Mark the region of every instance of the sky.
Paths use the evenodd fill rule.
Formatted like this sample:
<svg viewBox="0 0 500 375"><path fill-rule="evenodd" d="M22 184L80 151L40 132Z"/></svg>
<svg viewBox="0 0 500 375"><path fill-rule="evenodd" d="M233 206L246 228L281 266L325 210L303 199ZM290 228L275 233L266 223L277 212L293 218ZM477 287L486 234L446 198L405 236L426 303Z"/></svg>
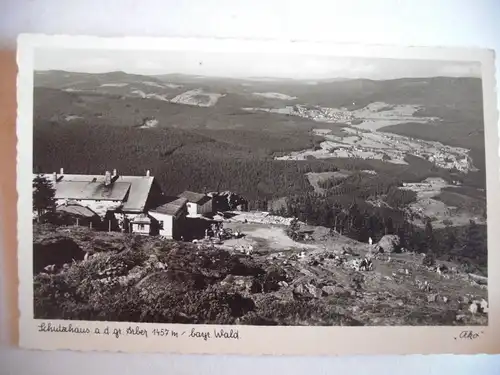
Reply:
<svg viewBox="0 0 500 375"><path fill-rule="evenodd" d="M137 51L73 49L44 49L36 50L34 61L34 70L61 70L77 72L100 73L114 71L123 71L127 73L150 75L175 73L217 77L240 78L255 78L259 77L305 79L363 78L372 79L390 79L408 77L450 76L455 77L469 76L480 77L480 63L427 60L410 60L370 58L353 58L329 56L291 55L282 54L266 55L251 53L226 53L183 51Z"/></svg>

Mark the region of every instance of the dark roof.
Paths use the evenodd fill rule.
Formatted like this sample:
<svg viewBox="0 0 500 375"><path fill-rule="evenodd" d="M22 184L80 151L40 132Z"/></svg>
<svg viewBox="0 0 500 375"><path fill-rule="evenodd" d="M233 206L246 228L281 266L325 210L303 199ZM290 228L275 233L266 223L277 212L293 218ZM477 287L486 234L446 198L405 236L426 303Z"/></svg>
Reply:
<svg viewBox="0 0 500 375"><path fill-rule="evenodd" d="M202 205L209 201L211 198L205 194L198 193L190 191L185 191L178 196L185 198L189 201L189 202L199 204L197 205Z"/></svg>
<svg viewBox="0 0 500 375"><path fill-rule="evenodd" d="M125 183L129 184L129 188L128 195L123 204L123 211L136 212L140 212L144 210L147 202L154 179L154 176L119 176L112 185ZM63 175L57 175L57 181L54 186L56 190L56 199L60 189L75 190L81 189L81 185L77 183L89 183L104 184L104 175L95 175L65 174ZM105 197L99 198L90 196L89 198L66 197L60 199L111 199ZM53 174L44 174L43 176L52 182ZM73 194L68 192L64 193L60 194L65 196ZM60 183L67 183L71 183L65 186ZM114 196L119 196L118 191ZM74 183L74 187L67 187L73 185Z"/></svg>
<svg viewBox="0 0 500 375"><path fill-rule="evenodd" d="M173 216L177 215L187 203L187 199L186 198L172 197L168 197L170 198L166 198L166 202L163 204L151 210L150 211L168 215Z"/></svg>
<svg viewBox="0 0 500 375"><path fill-rule="evenodd" d="M57 207L56 210L60 212L64 212L72 215L89 218L96 217L97 215L96 213L87 207L82 206L77 204L72 204L68 205L62 205Z"/></svg>
<svg viewBox="0 0 500 375"><path fill-rule="evenodd" d="M99 182L67 181L61 181L56 183L55 199L95 200L101 200L124 201L131 186L131 183L117 182L105 187L104 183Z"/></svg>

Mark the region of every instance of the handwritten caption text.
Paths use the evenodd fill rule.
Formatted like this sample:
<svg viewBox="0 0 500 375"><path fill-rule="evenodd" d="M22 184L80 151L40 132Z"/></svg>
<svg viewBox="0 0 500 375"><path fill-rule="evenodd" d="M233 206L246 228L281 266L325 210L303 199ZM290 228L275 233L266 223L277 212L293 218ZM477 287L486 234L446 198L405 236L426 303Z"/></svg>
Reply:
<svg viewBox="0 0 500 375"><path fill-rule="evenodd" d="M155 328L147 329L136 325L132 325L122 328L105 326L92 328L86 327L82 327L72 323L66 324L54 324L45 322L38 325L38 332L51 333L65 333L79 335L97 335L112 336L118 339L119 338L128 336L148 338L153 337L178 338L183 337L195 339L200 339L206 341L213 339L226 339L239 340L240 337L238 329L229 329L215 328L210 330L193 328L182 330L175 330L168 328Z"/></svg>

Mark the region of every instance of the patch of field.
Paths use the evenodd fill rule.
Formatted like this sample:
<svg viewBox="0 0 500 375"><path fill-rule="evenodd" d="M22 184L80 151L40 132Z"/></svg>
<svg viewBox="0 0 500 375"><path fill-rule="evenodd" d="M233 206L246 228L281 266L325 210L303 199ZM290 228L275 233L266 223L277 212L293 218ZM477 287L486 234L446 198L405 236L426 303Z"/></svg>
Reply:
<svg viewBox="0 0 500 375"><path fill-rule="evenodd" d="M165 86L159 83L155 82L147 81L143 81L142 83L147 86L159 88L165 88Z"/></svg>
<svg viewBox="0 0 500 375"><path fill-rule="evenodd" d="M181 88L183 87L183 85L170 83L164 83L164 87L165 85L166 87L174 89Z"/></svg>
<svg viewBox="0 0 500 375"><path fill-rule="evenodd" d="M222 94L205 92L201 89L197 89L193 90L187 91L177 96L170 100L171 104L172 103L204 107L211 107L215 105L219 99L225 95Z"/></svg>
<svg viewBox="0 0 500 375"><path fill-rule="evenodd" d="M469 150L464 148L448 146L438 142L420 140L388 133L365 131L350 127L344 127L338 132L329 132L325 129L314 129L313 134L323 137L325 141L321 142L319 148L293 152L276 158L280 160L305 160L311 157L318 159L335 158L356 158L381 160L396 164L408 164L405 160L407 155L413 155L424 159L444 169L456 169L465 173L474 170L473 162L469 155Z"/></svg>
<svg viewBox="0 0 500 375"><path fill-rule="evenodd" d="M129 83L104 83L106 84L101 84L100 87L125 87L129 85Z"/></svg>
<svg viewBox="0 0 500 375"><path fill-rule="evenodd" d="M83 118L82 116L74 115L68 115L64 116L64 118L65 121L70 121L78 119L82 119Z"/></svg>
<svg viewBox="0 0 500 375"><path fill-rule="evenodd" d="M242 108L247 111L260 111L283 114L311 119L317 122L323 122L330 123L341 122L346 123L361 129L373 131L383 127L411 122L422 123L430 123L439 120L435 117L414 116L422 107L415 105L393 105L382 102L373 102L364 107L353 110L349 110L345 108L336 108L324 107L313 105L299 105L287 106L280 108L264 108L260 107L254 108Z"/></svg>
<svg viewBox="0 0 500 375"><path fill-rule="evenodd" d="M450 206L437 198L445 188L454 188L441 178L429 178L419 183L405 183L401 189L411 190L417 192L417 201L409 205L408 209L414 218L413 223L423 227L428 217L433 221L433 227L444 227L446 222L448 222L455 226L461 226L469 224L470 220L474 220L479 224L484 224L485 220L480 216L464 210L457 210L458 207Z"/></svg>
<svg viewBox="0 0 500 375"><path fill-rule="evenodd" d="M386 126L395 125L411 122L420 123L428 123L438 120L434 117L417 117L413 115L421 109L421 106L411 105L391 105L381 102L374 102L361 109L353 110L353 116L362 122L358 124L353 124L354 127L362 129L374 131Z"/></svg>
<svg viewBox="0 0 500 375"><path fill-rule="evenodd" d="M134 90L130 93L139 96L140 98L147 99L153 99L165 101L169 101L169 99L167 95L165 95L154 93L147 93L141 90Z"/></svg>
<svg viewBox="0 0 500 375"><path fill-rule="evenodd" d="M334 172L320 172L316 173L312 172L306 174L309 182L313 188L316 193L320 194L324 194L325 190L319 186L319 183L332 179L343 179L349 177L350 173L346 171L344 172L336 171Z"/></svg>
<svg viewBox="0 0 500 375"><path fill-rule="evenodd" d="M297 97L279 93L273 92L268 92L260 93L256 92L258 93L253 93L253 95L271 99L288 100L293 100L297 99Z"/></svg>

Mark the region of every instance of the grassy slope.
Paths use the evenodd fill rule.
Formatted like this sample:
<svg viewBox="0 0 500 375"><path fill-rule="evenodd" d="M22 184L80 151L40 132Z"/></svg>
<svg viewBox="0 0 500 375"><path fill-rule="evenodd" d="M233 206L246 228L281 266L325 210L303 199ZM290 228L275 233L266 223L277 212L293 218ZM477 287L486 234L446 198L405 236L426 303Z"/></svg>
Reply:
<svg viewBox="0 0 500 375"><path fill-rule="evenodd" d="M223 250L198 249L189 244L120 234L97 233L81 228L68 233L49 227L35 226L35 245L56 246L64 240L72 241L84 251L99 252L88 260L78 261L66 270L54 275L36 274L34 284L35 318L219 324L310 325L427 325L486 324L488 318L482 314L471 316L461 298L470 293L476 298L486 298L486 290L472 286L458 274L451 275L449 279L440 279L436 273L427 271L421 264L421 257L410 254L395 255L391 263L378 259L374 271L360 272L335 266L331 272L323 268L328 262L320 260L317 266L290 260L288 265L256 255L250 256L231 255ZM366 245L344 239L354 253L364 253ZM417 280L430 282L434 289L431 293L420 290L416 285ZM458 323L455 318L457 314L465 314L464 322ZM428 302L428 294L437 294L436 302ZM311 295L324 287L328 291L315 296ZM410 276L400 273L400 269L410 269ZM327 251L318 258L334 255ZM356 255L344 255L346 262ZM442 302L442 297L448 297L448 303ZM160 263L165 269L158 268Z"/></svg>

